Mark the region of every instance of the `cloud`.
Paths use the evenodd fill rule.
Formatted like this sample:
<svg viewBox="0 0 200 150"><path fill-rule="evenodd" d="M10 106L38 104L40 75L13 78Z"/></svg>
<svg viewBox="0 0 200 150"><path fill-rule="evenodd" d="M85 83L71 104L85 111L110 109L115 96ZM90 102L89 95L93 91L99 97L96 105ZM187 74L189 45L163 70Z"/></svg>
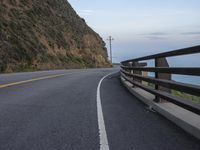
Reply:
<svg viewBox="0 0 200 150"><path fill-rule="evenodd" d="M141 34L139 35L144 35L155 36L159 36L168 35L168 33L164 32L154 32L150 33Z"/></svg>
<svg viewBox="0 0 200 150"><path fill-rule="evenodd" d="M146 36L145 38L149 39L150 40L164 40L165 38L161 36Z"/></svg>
<svg viewBox="0 0 200 150"><path fill-rule="evenodd" d="M183 35L200 35L200 32L182 32L184 33L180 33Z"/></svg>
<svg viewBox="0 0 200 150"><path fill-rule="evenodd" d="M87 10L89 9L85 10L81 10L82 12L89 13L93 13L95 11L91 10Z"/></svg>
<svg viewBox="0 0 200 150"><path fill-rule="evenodd" d="M163 40L167 38L165 36L170 34L166 32L151 32L153 33L148 33L138 34L144 37L142 38L145 38L151 40Z"/></svg>
<svg viewBox="0 0 200 150"><path fill-rule="evenodd" d="M88 10L81 10L78 12L80 15L89 16L93 16L95 12L95 11L87 9Z"/></svg>

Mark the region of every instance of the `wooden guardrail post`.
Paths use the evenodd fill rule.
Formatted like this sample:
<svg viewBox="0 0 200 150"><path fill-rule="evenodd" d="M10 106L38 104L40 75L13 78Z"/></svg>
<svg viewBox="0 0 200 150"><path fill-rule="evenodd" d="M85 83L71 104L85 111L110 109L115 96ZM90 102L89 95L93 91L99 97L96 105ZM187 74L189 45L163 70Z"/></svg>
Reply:
<svg viewBox="0 0 200 150"><path fill-rule="evenodd" d="M146 63L132 62L132 67L143 67L147 66L147 63ZM131 70L131 74L135 74L142 75L143 73L144 72L140 71ZM137 82L142 83L142 80L138 79L134 79L134 76L132 79Z"/></svg>
<svg viewBox="0 0 200 150"><path fill-rule="evenodd" d="M169 67L169 65L166 58L164 57L162 58L155 58L155 67ZM155 72L155 77L156 79L160 79L171 80L171 74L163 73L161 73ZM155 85L155 89L158 90L164 91L168 93L171 93L171 90L167 88L161 86ZM166 101L156 96L155 101L156 102L163 102Z"/></svg>

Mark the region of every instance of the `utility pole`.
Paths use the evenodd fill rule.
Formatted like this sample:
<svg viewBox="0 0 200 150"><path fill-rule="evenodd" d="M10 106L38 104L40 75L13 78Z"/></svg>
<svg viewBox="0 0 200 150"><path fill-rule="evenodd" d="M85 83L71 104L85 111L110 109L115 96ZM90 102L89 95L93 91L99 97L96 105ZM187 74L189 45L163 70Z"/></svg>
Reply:
<svg viewBox="0 0 200 150"><path fill-rule="evenodd" d="M112 40L115 40L111 37L113 36L109 36L109 38L107 40L109 41L110 51L110 59L112 65Z"/></svg>

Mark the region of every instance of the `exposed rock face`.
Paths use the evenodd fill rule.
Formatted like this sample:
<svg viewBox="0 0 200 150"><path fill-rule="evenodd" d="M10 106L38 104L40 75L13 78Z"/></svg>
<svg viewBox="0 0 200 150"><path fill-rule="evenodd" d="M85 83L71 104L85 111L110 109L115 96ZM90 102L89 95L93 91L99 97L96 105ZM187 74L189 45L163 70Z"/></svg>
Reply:
<svg viewBox="0 0 200 150"><path fill-rule="evenodd" d="M50 69L73 68L96 67L105 67L110 65L107 59L107 51L104 43L100 36L89 27L87 25L84 20L78 16L69 3L65 0L0 0L0 72L4 72L21 71L39 69Z"/></svg>

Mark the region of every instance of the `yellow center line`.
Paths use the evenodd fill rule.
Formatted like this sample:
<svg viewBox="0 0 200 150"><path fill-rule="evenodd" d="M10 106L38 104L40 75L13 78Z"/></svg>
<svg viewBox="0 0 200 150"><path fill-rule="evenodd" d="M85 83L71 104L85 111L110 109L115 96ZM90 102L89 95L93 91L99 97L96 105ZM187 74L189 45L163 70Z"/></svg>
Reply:
<svg viewBox="0 0 200 150"><path fill-rule="evenodd" d="M73 74L71 73L66 74L68 73L66 73L64 74L52 75L48 76L40 77L27 80L19 81L11 83L5 84L0 85L0 89L3 88L4 88L16 85L27 83L40 80L49 79L59 77L66 75Z"/></svg>

